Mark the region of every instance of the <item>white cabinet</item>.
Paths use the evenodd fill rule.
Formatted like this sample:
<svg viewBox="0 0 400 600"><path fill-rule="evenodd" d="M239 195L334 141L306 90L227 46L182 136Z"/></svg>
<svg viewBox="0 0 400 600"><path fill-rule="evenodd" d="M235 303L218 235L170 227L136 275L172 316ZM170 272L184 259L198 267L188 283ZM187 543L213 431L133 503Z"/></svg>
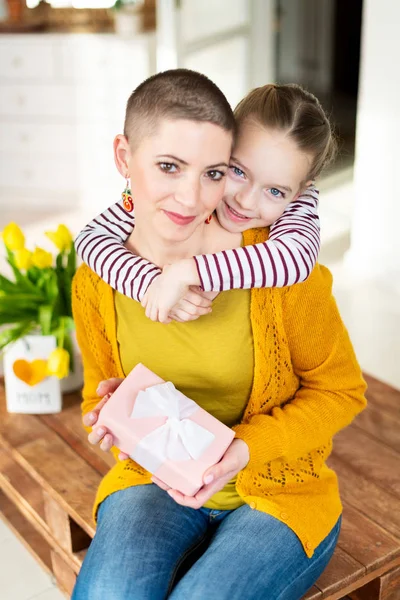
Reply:
<svg viewBox="0 0 400 600"><path fill-rule="evenodd" d="M0 37L0 78L12 81L24 81L28 80L33 81L37 78L46 78L50 79L56 76L56 66L53 53L49 52L49 44L37 36L16 36L4 35Z"/></svg>
<svg viewBox="0 0 400 600"><path fill-rule="evenodd" d="M123 39L111 34L27 34L23 35L0 35L0 210L11 209L17 205L30 211L82 207L100 210L115 201L123 187L124 182L117 172L113 161L112 144L115 135L122 132L126 102L133 89L144 79L154 72L155 56L155 40L152 34L140 35L133 39Z"/></svg>

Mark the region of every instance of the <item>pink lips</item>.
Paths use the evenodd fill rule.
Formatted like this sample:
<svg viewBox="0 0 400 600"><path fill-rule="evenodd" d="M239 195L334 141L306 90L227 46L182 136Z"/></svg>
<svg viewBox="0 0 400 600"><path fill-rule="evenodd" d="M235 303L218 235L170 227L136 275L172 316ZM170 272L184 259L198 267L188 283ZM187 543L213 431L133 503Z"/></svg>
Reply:
<svg viewBox="0 0 400 600"><path fill-rule="evenodd" d="M168 216L168 218L176 224L181 225L185 225L189 224L194 221L195 217L196 216L184 216L177 213L171 212L166 210L162 211Z"/></svg>
<svg viewBox="0 0 400 600"><path fill-rule="evenodd" d="M226 208L226 212L227 212L230 219L236 222L238 222L242 223L247 221L250 220L250 217L245 217L247 216L242 215L236 211L225 202L224 203Z"/></svg>

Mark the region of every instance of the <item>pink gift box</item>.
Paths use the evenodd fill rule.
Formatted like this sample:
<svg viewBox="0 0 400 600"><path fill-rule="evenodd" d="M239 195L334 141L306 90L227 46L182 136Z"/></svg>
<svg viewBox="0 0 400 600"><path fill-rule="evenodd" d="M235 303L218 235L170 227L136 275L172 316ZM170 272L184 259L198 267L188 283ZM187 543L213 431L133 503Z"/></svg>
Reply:
<svg viewBox="0 0 400 600"><path fill-rule="evenodd" d="M115 446L127 454L169 486L191 497L203 486L203 475L206 470L220 460L236 435L233 431L174 388L171 383L167 383L143 365L139 363L130 373L101 410L96 427L103 426L113 435ZM160 391L164 397L160 401L158 409L153 407L154 402L150 397L159 396ZM186 459L176 459L177 451L186 453ZM179 399L179 407L183 408L176 419L176 408ZM168 409L161 415L160 408L163 404ZM161 448L168 448L167 456ZM135 413L146 415L138 418ZM192 448L200 443L200 448ZM182 426L185 430L180 434Z"/></svg>

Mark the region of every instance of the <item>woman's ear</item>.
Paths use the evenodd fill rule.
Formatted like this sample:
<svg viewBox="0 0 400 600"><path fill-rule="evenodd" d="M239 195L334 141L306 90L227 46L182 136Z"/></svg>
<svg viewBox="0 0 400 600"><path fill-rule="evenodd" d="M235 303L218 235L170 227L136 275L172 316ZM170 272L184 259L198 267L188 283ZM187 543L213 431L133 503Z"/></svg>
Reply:
<svg viewBox="0 0 400 600"><path fill-rule="evenodd" d="M129 178L129 164L131 156L131 152L127 138L124 135L120 134L115 137L113 144L114 154L114 160L117 168L119 172L125 179Z"/></svg>

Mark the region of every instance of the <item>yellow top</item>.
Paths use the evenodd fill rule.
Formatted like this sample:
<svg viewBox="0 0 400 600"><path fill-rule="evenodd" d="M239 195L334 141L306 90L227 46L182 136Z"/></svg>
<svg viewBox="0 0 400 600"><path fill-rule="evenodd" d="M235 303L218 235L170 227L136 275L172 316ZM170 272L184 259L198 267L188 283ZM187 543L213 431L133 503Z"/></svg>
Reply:
<svg viewBox="0 0 400 600"><path fill-rule="evenodd" d="M254 359L253 387L240 425L233 426L237 436L249 445L250 459L248 465L238 474L236 488L243 501L253 508L267 513L284 522L298 535L307 556L311 557L315 549L333 528L342 511L336 474L325 464L331 451L333 435L349 424L366 405L364 394L366 387L347 332L341 320L332 292L332 276L326 268L317 265L306 281L289 287L251 290L250 317L253 331ZM96 391L99 381L113 377L124 377L118 350L113 290L84 264L77 271L73 284L73 307L78 339L82 351L84 370L83 413L92 410L99 401ZM98 489L94 509L95 516L99 503L113 492L135 485L150 483L150 474L130 459L117 462L104 477ZM245 245L266 241L268 231L259 229L245 232L244 239ZM113 453L117 460L118 452L114 447ZM132 331L132 345L136 339Z"/></svg>
<svg viewBox="0 0 400 600"><path fill-rule="evenodd" d="M239 423L250 396L254 370L253 339L250 318L250 290L232 290L221 294L214 300L212 313L189 323L173 322L167 326L147 320L143 307L139 303L117 292L114 296L117 322L117 337L121 362L125 376L135 365L141 362L162 378L173 382L178 389L222 422L231 427ZM236 491L234 478L219 492L212 497L204 506L218 510L231 510L245 503Z"/></svg>

